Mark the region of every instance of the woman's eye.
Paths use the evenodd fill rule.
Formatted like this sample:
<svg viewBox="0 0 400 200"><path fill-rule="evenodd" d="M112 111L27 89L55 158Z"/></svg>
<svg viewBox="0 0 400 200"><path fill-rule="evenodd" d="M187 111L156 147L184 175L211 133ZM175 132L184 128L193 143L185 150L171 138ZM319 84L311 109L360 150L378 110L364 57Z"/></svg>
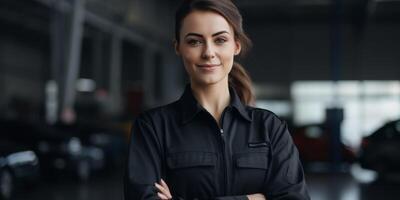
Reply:
<svg viewBox="0 0 400 200"><path fill-rule="evenodd" d="M188 40L187 43L192 46L197 46L201 44L201 41L200 40L196 40L192 39L193 40Z"/></svg>
<svg viewBox="0 0 400 200"><path fill-rule="evenodd" d="M214 41L218 44L222 44L226 42L227 40L223 38L218 38Z"/></svg>

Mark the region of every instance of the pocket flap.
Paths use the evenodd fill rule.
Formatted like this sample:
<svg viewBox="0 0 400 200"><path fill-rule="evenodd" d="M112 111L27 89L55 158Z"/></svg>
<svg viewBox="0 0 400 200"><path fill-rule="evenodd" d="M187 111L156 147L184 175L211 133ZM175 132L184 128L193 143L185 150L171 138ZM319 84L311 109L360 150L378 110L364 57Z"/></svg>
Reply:
<svg viewBox="0 0 400 200"><path fill-rule="evenodd" d="M216 164L216 157L215 153L207 152L180 152L178 153L174 153L167 156L167 164L171 169L184 168L192 167L205 166L215 166Z"/></svg>
<svg viewBox="0 0 400 200"><path fill-rule="evenodd" d="M270 147L270 143L266 141L258 141L254 142L248 142L248 148L249 146L248 151L251 152L268 152Z"/></svg>
<svg viewBox="0 0 400 200"><path fill-rule="evenodd" d="M248 145L250 148L265 147L269 146L268 145L268 143L266 142L249 142Z"/></svg>
<svg viewBox="0 0 400 200"><path fill-rule="evenodd" d="M250 168L263 169L267 169L267 159L266 155L247 155L237 158L236 163L237 167L244 168Z"/></svg>

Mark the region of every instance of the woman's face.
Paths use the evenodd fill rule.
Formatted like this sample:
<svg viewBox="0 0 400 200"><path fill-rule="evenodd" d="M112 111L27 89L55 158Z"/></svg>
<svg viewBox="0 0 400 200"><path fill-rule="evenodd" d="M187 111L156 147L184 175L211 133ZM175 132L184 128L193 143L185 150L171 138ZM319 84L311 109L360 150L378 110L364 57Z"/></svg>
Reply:
<svg viewBox="0 0 400 200"><path fill-rule="evenodd" d="M205 11L194 11L185 17L182 23L180 34L180 42L175 44L176 53L181 56L186 70L190 76L192 84L206 85L219 83L222 81L228 81L228 75L233 65L234 57L236 55L240 52L241 47L239 42L235 40L234 32L232 28L225 18L215 12Z"/></svg>

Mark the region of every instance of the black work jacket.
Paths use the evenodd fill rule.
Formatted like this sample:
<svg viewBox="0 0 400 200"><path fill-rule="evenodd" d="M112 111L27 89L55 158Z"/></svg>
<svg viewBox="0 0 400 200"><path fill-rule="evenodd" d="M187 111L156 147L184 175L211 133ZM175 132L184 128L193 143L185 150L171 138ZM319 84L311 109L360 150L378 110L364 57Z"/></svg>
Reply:
<svg viewBox="0 0 400 200"><path fill-rule="evenodd" d="M270 111L243 105L234 89L230 87L231 104L225 108L221 117L220 128L214 118L194 98L190 85L187 85L184 93L179 100L171 104L153 109L143 113L135 120L132 128L125 182L125 200L157 199L157 190L153 184L159 182L161 178L166 181L174 199L226 199L245 200L247 194L263 193L268 200L281 199L309 199L302 166L299 160L298 151L293 143L285 123Z"/></svg>

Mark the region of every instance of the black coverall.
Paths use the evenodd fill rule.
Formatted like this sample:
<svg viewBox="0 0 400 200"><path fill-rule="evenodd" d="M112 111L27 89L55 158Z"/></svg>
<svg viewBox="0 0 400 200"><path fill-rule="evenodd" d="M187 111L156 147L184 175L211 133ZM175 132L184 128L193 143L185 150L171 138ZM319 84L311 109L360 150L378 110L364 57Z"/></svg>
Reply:
<svg viewBox="0 0 400 200"><path fill-rule="evenodd" d="M190 85L187 85L184 93L179 100L170 104L150 110L141 114L133 123L125 180L125 200L158 199L154 183L159 183L161 177L168 185L174 199L227 199L245 200L247 194L261 193L265 195L267 200L284 199L310 199L307 190L302 166L299 160L298 151L293 143L285 123L270 111L243 105L234 89L230 87L231 102L223 112L219 126L215 119L197 102L192 93Z"/></svg>

